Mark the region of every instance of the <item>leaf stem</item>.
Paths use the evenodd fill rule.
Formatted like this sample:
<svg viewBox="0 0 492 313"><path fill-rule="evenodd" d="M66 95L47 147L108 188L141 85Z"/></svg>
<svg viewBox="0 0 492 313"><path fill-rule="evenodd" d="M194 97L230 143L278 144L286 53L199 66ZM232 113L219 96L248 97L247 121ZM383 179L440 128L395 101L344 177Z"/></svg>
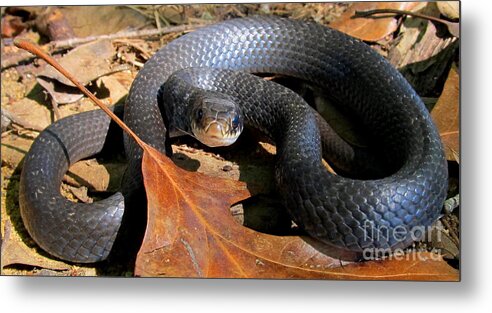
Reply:
<svg viewBox="0 0 492 313"><path fill-rule="evenodd" d="M14 44L18 47L34 54L41 58L56 69L68 79L75 85L88 97L98 106L115 122L131 137L133 138L142 149L146 149L146 145L134 132L103 103L71 74L66 70L55 60L41 49L40 47L33 43L26 40L14 39Z"/></svg>

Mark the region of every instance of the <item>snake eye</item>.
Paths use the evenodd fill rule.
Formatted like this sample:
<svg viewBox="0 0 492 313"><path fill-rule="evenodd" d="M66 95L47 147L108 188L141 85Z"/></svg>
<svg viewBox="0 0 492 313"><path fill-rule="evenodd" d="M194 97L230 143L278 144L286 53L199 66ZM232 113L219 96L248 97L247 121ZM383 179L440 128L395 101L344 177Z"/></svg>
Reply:
<svg viewBox="0 0 492 313"><path fill-rule="evenodd" d="M232 121L232 123L233 129L237 129L239 125L239 116L240 115L236 114Z"/></svg>
<svg viewBox="0 0 492 313"><path fill-rule="evenodd" d="M199 108L201 109L198 109L196 113L197 121L200 121L203 117L203 109Z"/></svg>

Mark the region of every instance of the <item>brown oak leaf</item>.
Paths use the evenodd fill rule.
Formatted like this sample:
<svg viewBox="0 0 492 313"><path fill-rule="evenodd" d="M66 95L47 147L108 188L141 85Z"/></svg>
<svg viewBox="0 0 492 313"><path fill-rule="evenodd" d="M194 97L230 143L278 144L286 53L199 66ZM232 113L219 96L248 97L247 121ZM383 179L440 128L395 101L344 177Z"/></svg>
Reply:
<svg viewBox="0 0 492 313"><path fill-rule="evenodd" d="M442 92L436 104L432 110L431 115L439 131L444 146L447 159L451 161L459 161L460 142L459 141L459 101L460 85L459 74L457 69L454 65L450 70Z"/></svg>
<svg viewBox="0 0 492 313"><path fill-rule="evenodd" d="M381 279L424 280L458 280L458 272L452 268L438 256L427 252L402 255L400 259L354 263L344 263L323 253L310 244L307 238L296 236L276 236L254 231L241 225L234 220L229 211L230 206L250 196L244 183L227 179L209 177L201 173L189 172L178 167L168 158L152 148L145 146L143 165L144 180L148 199L148 222L145 238L137 257L135 271L136 276L146 276L224 278L350 279L367 280Z"/></svg>

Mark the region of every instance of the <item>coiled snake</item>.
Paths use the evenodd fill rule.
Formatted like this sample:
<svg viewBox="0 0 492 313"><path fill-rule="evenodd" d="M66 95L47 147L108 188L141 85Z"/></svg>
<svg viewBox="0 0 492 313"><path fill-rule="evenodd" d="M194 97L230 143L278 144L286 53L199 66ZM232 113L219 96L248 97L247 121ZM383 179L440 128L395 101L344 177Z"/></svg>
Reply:
<svg viewBox="0 0 492 313"><path fill-rule="evenodd" d="M447 166L438 134L424 105L407 81L383 58L362 42L339 32L317 24L273 17L254 17L229 20L191 32L171 42L156 53L145 65L133 83L124 108L124 120L143 140L162 151L166 150L167 129L173 128L189 133L205 142L211 137L211 146L222 138L230 145L243 125L257 127L271 137L277 144L277 165L275 171L278 188L293 219L306 233L327 245L359 254L367 249L393 249L409 245L413 239L413 229L430 225L438 217L447 189ZM39 135L26 157L21 177L20 204L22 218L29 233L39 246L54 256L74 262L96 262L105 259L111 250L125 210L122 192L92 204L76 204L59 195L61 180L70 164L99 152L105 140L110 120L101 110L71 116L55 123ZM370 166L363 165L364 158L372 162L363 149L352 148L331 131L328 125L295 94L271 82L231 70L255 73L278 73L296 77L323 86L336 102L353 111L375 140L386 176L374 179L354 179L329 174L321 163L322 157L330 158L335 167L347 172L356 171L374 176ZM125 149L129 162L124 188L141 184L140 164L142 152L134 142L125 137ZM209 104L227 108L223 112L219 109L206 109ZM192 85L202 87L205 91L190 89ZM160 112L165 112L167 127ZM208 120L211 113L218 121ZM161 87L175 71L169 83ZM228 69L224 71L203 68Z"/></svg>

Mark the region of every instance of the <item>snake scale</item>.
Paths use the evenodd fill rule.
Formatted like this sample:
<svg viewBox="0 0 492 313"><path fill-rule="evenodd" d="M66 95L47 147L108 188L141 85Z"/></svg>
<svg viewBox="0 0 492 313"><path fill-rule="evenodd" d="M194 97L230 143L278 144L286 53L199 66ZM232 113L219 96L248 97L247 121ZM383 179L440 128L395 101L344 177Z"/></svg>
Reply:
<svg viewBox="0 0 492 313"><path fill-rule="evenodd" d="M131 87L124 109L124 120L144 141L164 152L169 142L167 129L161 112L167 112L168 123L177 127L183 117L175 116L186 112L176 104L166 104L180 93L190 96L181 87L192 83L213 93L223 93L240 104L245 126L257 127L271 137L277 144L277 161L275 176L280 194L293 220L307 234L329 247L360 254L368 249L394 249L407 247L415 238L412 229L430 226L438 217L446 194L448 173L440 137L422 101L402 75L382 57L361 41L316 23L273 17L250 17L229 20L188 33L163 47L141 69ZM72 203L60 195L61 179L71 164L98 153L105 142L110 120L100 109L75 115L56 122L41 133L35 141L25 159L20 184L20 206L22 218L29 233L39 246L56 257L75 262L96 262L106 259L111 250L125 212L124 191L92 204ZM332 158L336 168L369 172L362 164L367 155L342 141L315 112L304 104L300 97L274 83L235 71L254 73L275 73L292 76L322 86L337 103L353 111L377 143L381 163L388 175L371 179L357 179L329 174L321 162L322 157ZM140 169L142 150L130 139L125 136L125 150L129 163L122 189L129 190L142 184ZM171 76L178 84L163 98L161 87Z"/></svg>

